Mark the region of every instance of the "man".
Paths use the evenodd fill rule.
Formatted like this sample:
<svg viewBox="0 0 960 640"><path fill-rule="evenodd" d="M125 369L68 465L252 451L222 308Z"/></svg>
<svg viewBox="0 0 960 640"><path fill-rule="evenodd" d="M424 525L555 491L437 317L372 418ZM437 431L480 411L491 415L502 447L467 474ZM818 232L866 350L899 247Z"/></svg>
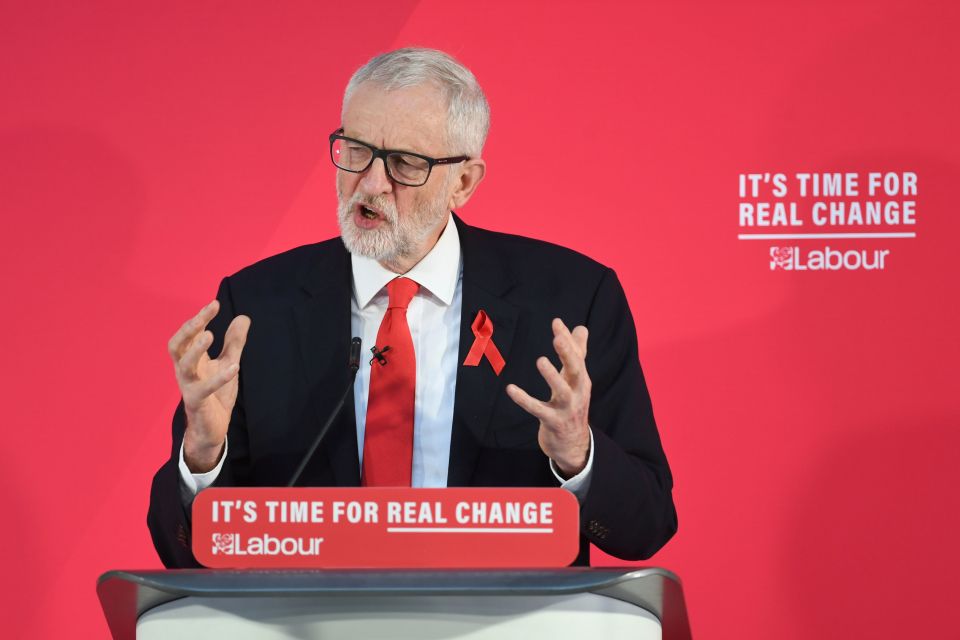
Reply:
<svg viewBox="0 0 960 640"><path fill-rule="evenodd" d="M157 551L167 567L197 566L190 550L189 504L197 491L211 485L284 486L350 379L347 366L351 335L360 337L374 357L364 358L351 395L301 479L303 485L561 486L573 492L581 503L582 537L576 564L587 564L590 540L611 554L630 559L650 557L676 530L671 474L659 440L637 354L635 330L622 288L612 270L574 252L538 241L472 228L450 212L465 206L485 175L482 149L489 125L488 103L471 72L444 53L423 49L402 49L376 57L354 75L344 94L341 128L330 135L331 157L336 166L341 238L294 249L255 264L224 280L216 297L169 340L182 399L174 418L172 457L154 477L148 521Z"/></svg>

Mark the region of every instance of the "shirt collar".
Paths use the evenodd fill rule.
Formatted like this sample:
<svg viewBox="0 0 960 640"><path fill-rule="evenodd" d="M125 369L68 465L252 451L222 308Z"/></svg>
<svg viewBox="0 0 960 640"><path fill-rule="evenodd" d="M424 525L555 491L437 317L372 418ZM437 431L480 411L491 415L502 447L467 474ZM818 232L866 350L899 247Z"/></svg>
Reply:
<svg viewBox="0 0 960 640"><path fill-rule="evenodd" d="M427 255L403 276L414 280L437 298L445 305L451 305L461 268L461 250L459 236L456 226L452 221L452 216L448 215L447 223L437 242ZM361 309L367 306L373 299L397 274L385 268L372 258L351 254L354 298Z"/></svg>

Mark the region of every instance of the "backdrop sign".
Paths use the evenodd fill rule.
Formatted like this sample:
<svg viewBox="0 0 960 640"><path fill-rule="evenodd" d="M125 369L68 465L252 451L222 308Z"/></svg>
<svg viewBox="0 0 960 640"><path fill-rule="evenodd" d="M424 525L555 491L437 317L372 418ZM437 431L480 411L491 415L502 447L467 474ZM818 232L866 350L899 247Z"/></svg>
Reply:
<svg viewBox="0 0 960 640"><path fill-rule="evenodd" d="M441 489L385 488L212 488L199 493L193 505L193 550L197 560L209 568L473 568L562 567L571 564L578 551L579 506L575 497L564 489L469 488Z"/></svg>
<svg viewBox="0 0 960 640"><path fill-rule="evenodd" d="M152 478L180 443L170 421L180 398L166 346L171 335L213 297L222 278L271 255L338 236L336 188L327 135L341 125L342 92L353 71L377 53L414 44L446 49L474 71L492 107L492 127L483 151L486 178L459 214L470 225L548 241L580 252L615 270L635 318L638 354L673 477L680 530L647 563L681 575L695 637L764 640L943 638L955 632L960 520L960 281L958 193L960 182L960 2L899 0L698 2L673 0L572 2L496 1L482 6L438 0L387 0L365 4L360 28L357 5L343 2L16 2L0 2L0 219L3 368L3 563L3 636L8 638L109 637L92 581L108 569L162 567L144 521ZM473 562L480 546L528 536L537 563L545 534L448 534ZM517 288L506 294L519 307L518 336L551 319L531 316ZM298 460L293 438L274 450L248 442L247 455ZM497 430L520 458L538 445ZM239 531L208 527L198 553L210 563L212 535ZM411 138L402 142L430 154L461 153ZM379 555L382 540L431 536L382 532L366 552ZM329 560L335 539L324 522L320 558ZM593 566L625 564L594 548ZM595 389L618 380L592 379ZM514 382L507 367L497 382ZM265 324L253 317L251 337Z"/></svg>
<svg viewBox="0 0 960 640"><path fill-rule="evenodd" d="M890 264L893 243L916 238L918 181L917 173L912 171L766 172L743 173L739 175L739 239L769 242L769 269L777 271L884 271Z"/></svg>

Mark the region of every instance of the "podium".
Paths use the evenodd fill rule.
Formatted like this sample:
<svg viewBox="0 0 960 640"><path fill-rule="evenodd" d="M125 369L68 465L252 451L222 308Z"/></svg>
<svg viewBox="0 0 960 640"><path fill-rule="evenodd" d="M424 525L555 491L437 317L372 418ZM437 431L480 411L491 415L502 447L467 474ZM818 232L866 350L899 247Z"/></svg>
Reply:
<svg viewBox="0 0 960 640"><path fill-rule="evenodd" d="M396 638L485 640L489 638L562 639L584 637L689 640L691 636L681 586L675 574L660 568L568 568L552 570L415 570L308 570L241 570L110 571L99 577L97 591L114 640L168 638L189 639L194 638L277 639Z"/></svg>

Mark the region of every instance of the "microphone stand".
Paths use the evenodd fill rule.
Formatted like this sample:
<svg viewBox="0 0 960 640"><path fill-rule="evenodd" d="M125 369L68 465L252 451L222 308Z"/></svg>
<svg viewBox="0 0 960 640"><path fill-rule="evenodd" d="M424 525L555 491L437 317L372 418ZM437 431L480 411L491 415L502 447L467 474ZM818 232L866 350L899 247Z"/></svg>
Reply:
<svg viewBox="0 0 960 640"><path fill-rule="evenodd" d="M360 365L361 339L355 336L351 341L349 367L350 371L349 382L339 401L314 440L308 451L301 461L296 471L288 483L287 487L295 486L300 477L335 419L341 411L346 399L353 388L355 379Z"/></svg>

